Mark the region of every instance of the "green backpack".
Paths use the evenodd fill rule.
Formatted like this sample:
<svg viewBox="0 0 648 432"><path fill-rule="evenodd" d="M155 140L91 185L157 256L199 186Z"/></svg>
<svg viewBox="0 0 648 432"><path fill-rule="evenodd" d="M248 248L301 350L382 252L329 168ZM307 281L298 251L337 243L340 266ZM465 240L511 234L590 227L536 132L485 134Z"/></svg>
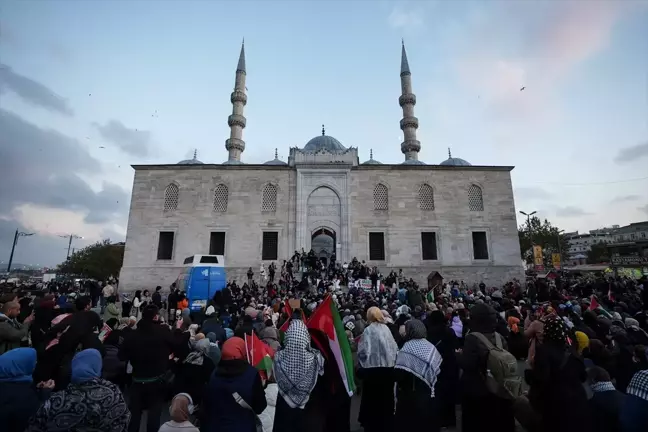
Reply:
<svg viewBox="0 0 648 432"><path fill-rule="evenodd" d="M495 331L495 345L493 345L489 339L481 333L475 332L471 334L478 338L488 349L489 353L487 361L487 367L486 384L489 391L494 394L500 397L513 400L519 397L522 393L522 377L518 374L517 367L517 360L512 354L503 348L500 334Z"/></svg>

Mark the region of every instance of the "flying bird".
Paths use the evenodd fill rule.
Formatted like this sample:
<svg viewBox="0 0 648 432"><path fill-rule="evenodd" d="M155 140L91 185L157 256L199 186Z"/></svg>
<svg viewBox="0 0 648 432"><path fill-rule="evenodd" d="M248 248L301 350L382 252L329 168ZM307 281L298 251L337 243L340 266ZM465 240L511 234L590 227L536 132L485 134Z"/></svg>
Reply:
<svg viewBox="0 0 648 432"><path fill-rule="evenodd" d="M106 147L102 146L99 146L100 149L104 149Z"/></svg>
<svg viewBox="0 0 648 432"><path fill-rule="evenodd" d="M526 88L524 85L521 89L520 87L520 91L522 91L526 89Z"/></svg>

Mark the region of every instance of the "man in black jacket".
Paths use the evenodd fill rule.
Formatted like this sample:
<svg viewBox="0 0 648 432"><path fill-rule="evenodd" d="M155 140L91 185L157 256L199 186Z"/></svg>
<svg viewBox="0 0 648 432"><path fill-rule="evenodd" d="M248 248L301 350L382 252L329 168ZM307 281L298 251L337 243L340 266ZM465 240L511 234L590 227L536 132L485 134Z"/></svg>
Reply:
<svg viewBox="0 0 648 432"><path fill-rule="evenodd" d="M157 286L155 291L153 295L152 296L152 303L158 307L160 310L162 307L162 301L161 294L160 292L162 288L161 286Z"/></svg>
<svg viewBox="0 0 648 432"><path fill-rule="evenodd" d="M132 369L132 379L131 396L129 406L132 415L129 427L129 432L138 432L140 428L141 414L144 409L148 409L147 432L157 432L160 426L160 420L165 391L164 377L169 369L169 358L173 351L172 335L168 327L161 325L158 314L159 308L152 304L143 309L142 318L137 324L137 328L124 341L119 353L120 360L130 362Z"/></svg>

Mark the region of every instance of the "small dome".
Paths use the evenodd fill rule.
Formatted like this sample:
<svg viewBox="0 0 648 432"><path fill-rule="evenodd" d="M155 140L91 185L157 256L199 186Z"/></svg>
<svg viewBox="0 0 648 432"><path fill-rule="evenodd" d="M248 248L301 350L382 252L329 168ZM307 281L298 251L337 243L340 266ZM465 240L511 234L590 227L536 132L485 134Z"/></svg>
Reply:
<svg viewBox="0 0 648 432"><path fill-rule="evenodd" d="M196 151L195 149L194 154L192 159L183 160L177 163L179 165L199 165L204 163L200 161L197 158L197 149Z"/></svg>
<svg viewBox="0 0 648 432"><path fill-rule="evenodd" d="M244 163L239 160L228 160L224 162L223 161L222 165L243 165Z"/></svg>
<svg viewBox="0 0 648 432"><path fill-rule="evenodd" d="M303 151L314 153L320 150L325 150L332 153L340 153L346 151L346 148L336 139L330 136L325 135L325 130L323 125L322 130L322 135L316 137L312 139L307 143L303 149Z"/></svg>
<svg viewBox="0 0 648 432"><path fill-rule="evenodd" d="M471 166L471 164L463 159L459 158L453 158L451 154L450 148L448 148L448 159L440 163L440 165L445 166Z"/></svg>
<svg viewBox="0 0 648 432"><path fill-rule="evenodd" d="M278 153L276 148L275 151L275 158L272 160L265 162L264 165L286 166L287 166L287 163L283 161L278 158Z"/></svg>
<svg viewBox="0 0 648 432"><path fill-rule="evenodd" d="M378 161L373 159L373 152L371 148L370 153L370 159L361 164L364 165L382 165L382 163Z"/></svg>

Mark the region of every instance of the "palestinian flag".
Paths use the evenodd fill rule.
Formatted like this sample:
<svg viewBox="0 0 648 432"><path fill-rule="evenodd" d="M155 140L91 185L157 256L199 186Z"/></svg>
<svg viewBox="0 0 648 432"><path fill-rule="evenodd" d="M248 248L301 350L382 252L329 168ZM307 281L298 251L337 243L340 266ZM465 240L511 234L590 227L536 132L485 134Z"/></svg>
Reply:
<svg viewBox="0 0 648 432"><path fill-rule="evenodd" d="M273 363L272 359L275 353L273 349L259 339L253 331L252 336L245 334L245 342L248 362L257 369L258 369L261 376L265 382L271 374Z"/></svg>
<svg viewBox="0 0 648 432"><path fill-rule="evenodd" d="M594 294L591 297L591 302L589 308L589 310L594 311L599 311L599 314L602 314L607 317L607 318L612 319L612 315L604 308L602 306L598 301Z"/></svg>
<svg viewBox="0 0 648 432"><path fill-rule="evenodd" d="M343 324L336 306L329 294L313 313L307 324L307 328L321 331L327 336L330 349L334 357L341 375L342 380L349 396L352 396L355 390L353 363L351 349Z"/></svg>
<svg viewBox="0 0 648 432"><path fill-rule="evenodd" d="M288 300L284 300L284 310L286 314L287 312L288 318L280 328L280 332L285 333L288 329L290 325L292 314L293 312Z"/></svg>

